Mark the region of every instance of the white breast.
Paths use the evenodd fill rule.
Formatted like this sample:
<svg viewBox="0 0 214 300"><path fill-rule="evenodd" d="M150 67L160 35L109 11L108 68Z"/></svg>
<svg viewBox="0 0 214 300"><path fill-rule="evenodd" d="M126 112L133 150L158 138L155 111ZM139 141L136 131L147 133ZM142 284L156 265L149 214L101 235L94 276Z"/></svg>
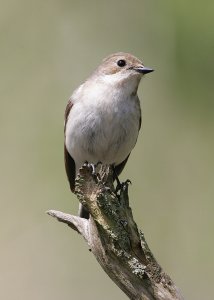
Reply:
<svg viewBox="0 0 214 300"><path fill-rule="evenodd" d="M121 90L106 88L106 85L94 84L93 88L81 87L79 91L75 92L72 98L74 103L68 117L65 135L65 142L68 151L74 160L76 165L77 171L85 161L93 163L101 162L105 164L119 164L127 157L133 148L136 142L139 130L140 108L139 101L137 96L128 96L121 94Z"/></svg>

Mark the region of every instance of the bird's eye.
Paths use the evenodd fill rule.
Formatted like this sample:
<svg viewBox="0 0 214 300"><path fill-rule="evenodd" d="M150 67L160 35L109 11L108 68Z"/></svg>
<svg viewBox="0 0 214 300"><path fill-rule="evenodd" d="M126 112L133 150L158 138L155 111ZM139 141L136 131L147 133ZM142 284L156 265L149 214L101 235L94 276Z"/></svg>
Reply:
<svg viewBox="0 0 214 300"><path fill-rule="evenodd" d="M122 60L118 60L117 63L117 65L120 67L124 67L126 65L126 61L121 59Z"/></svg>

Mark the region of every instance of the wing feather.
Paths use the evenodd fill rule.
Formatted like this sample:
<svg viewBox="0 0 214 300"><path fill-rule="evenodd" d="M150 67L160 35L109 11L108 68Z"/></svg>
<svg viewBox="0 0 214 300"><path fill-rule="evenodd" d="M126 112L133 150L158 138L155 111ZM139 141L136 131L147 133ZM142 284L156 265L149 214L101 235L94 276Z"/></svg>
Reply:
<svg viewBox="0 0 214 300"><path fill-rule="evenodd" d="M75 181L76 171L75 162L69 153L66 147L65 140L64 143L64 160L67 177L69 182L71 191L74 192L75 186ZM64 133L65 135L68 117L73 105L73 104L70 98L65 110L64 120Z"/></svg>

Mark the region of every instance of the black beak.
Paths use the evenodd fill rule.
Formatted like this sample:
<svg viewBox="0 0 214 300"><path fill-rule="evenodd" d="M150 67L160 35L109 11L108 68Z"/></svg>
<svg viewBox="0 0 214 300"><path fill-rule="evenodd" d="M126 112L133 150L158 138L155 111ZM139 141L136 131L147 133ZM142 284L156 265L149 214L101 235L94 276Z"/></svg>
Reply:
<svg viewBox="0 0 214 300"><path fill-rule="evenodd" d="M142 74L146 74L155 71L152 69L147 67L141 66L137 67L136 67L133 69Z"/></svg>

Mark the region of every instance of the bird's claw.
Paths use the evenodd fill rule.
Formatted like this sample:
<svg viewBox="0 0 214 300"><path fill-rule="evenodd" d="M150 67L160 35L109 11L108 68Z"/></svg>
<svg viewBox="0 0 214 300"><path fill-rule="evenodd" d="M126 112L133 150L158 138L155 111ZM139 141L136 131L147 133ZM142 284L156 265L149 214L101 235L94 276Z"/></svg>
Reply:
<svg viewBox="0 0 214 300"><path fill-rule="evenodd" d="M82 165L88 167L92 169L92 175L95 175L96 174L96 170L97 164L90 163L87 161L85 161L84 165Z"/></svg>
<svg viewBox="0 0 214 300"><path fill-rule="evenodd" d="M118 192L122 192L120 191L124 190L128 188L129 184L132 184L130 180L128 179L124 182L120 182L122 183L118 182L115 190L116 195L120 196L119 195Z"/></svg>
<svg viewBox="0 0 214 300"><path fill-rule="evenodd" d="M100 161L95 164L94 163L90 163L87 161L85 161L84 166L86 166L90 168L91 168L92 172L91 173L93 177L96 181L97 182L99 182L101 179L99 173L96 172L97 167L101 164L102 164Z"/></svg>

